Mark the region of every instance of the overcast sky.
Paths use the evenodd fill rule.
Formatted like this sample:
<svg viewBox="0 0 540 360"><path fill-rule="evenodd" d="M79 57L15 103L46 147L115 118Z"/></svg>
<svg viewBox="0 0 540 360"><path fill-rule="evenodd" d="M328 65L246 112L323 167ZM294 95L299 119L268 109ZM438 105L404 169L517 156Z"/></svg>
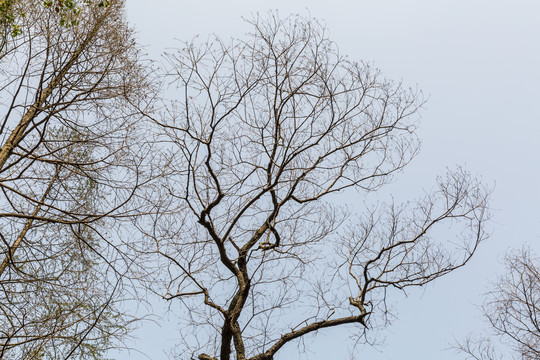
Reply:
<svg viewBox="0 0 540 360"><path fill-rule="evenodd" d="M491 239L483 244L473 261L469 265L423 289L410 293L408 299L395 298L399 317L385 332L386 344L377 348L361 348L356 358L373 360L434 359L445 360L459 358L451 351L444 351L454 339L484 328L477 306L487 286L502 270L500 262L505 251L528 243L540 253L539 175L540 133L540 1L458 0L366 0L301 1L297 0L251 1L222 1L128 0L128 19L136 30L139 43L145 46L150 56L156 58L167 48L178 46L176 39L189 40L199 33L204 38L213 32L224 38L240 36L251 30L241 17L250 17L252 13L278 9L281 16L298 13L323 20L342 54L348 54L350 59L371 61L388 77L421 89L429 99L423 111L418 134L423 142L421 153L404 173L389 188L399 199L414 198L449 166L462 165L495 189L492 198L493 218ZM346 341L350 328L326 330L306 344L313 352L301 357L295 347L290 347L277 359L347 359ZM157 360L166 358L162 349L174 345L174 316L162 328L149 324L136 333L140 338L131 345ZM148 359L138 353L117 359Z"/></svg>

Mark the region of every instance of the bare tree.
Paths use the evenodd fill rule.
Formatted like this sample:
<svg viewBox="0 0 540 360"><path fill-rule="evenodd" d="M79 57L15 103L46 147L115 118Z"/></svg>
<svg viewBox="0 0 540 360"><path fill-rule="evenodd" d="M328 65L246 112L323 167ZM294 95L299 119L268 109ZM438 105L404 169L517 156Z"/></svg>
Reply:
<svg viewBox="0 0 540 360"><path fill-rule="evenodd" d="M515 359L531 360L540 358L540 263L529 248L525 247L520 251L514 251L505 257L506 273L497 280L492 286L492 290L487 293L483 308L484 315L491 327L492 335L479 339L468 338L456 347L470 358L481 360L503 359L503 355L492 342L491 338L498 339L509 344Z"/></svg>
<svg viewBox="0 0 540 360"><path fill-rule="evenodd" d="M36 359L99 358L126 334L130 319L123 314L119 305L123 275L130 264L116 237L120 220L133 214L133 209L128 206L140 181L141 173L136 170L142 159L130 146L136 140L136 121L130 104L139 102L148 84L132 35L123 18L123 1L49 1L18 0L2 2L0 21L4 29L0 51L0 245L0 359Z"/></svg>
<svg viewBox="0 0 540 360"><path fill-rule="evenodd" d="M340 205L345 196L361 198L361 194L379 190L418 153L419 144L414 132L416 115L423 102L420 93L383 78L370 64L349 61L327 37L325 28L315 21L297 16L283 19L273 14L268 21L258 17L250 22L254 31L245 39L227 43L216 37L203 44L189 43L167 56L169 63L168 77L178 96L154 116L166 160L162 167L166 173L159 201L153 200L155 216L139 221L139 227L150 241L146 250L160 255L163 269L151 286L166 299L186 307L183 337L185 354L202 359L273 359L284 346L331 327L349 325L358 340L370 341L371 330L386 324L389 311L387 300L393 290L424 285L466 264L486 235L483 225L487 218L487 191L465 171L459 169L438 180L438 187L423 199L402 205L355 206L363 211L356 217ZM441 224L456 224L458 231L445 235L438 230Z"/></svg>

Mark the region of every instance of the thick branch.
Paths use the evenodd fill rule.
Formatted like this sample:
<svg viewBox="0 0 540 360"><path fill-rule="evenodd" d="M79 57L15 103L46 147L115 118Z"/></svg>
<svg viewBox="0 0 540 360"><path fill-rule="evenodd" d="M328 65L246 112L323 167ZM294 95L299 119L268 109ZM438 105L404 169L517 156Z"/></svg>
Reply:
<svg viewBox="0 0 540 360"><path fill-rule="evenodd" d="M268 350L263 353L253 357L249 360L271 360L280 348L290 341L320 329L332 327L340 325L359 323L365 326L364 321L366 314L356 316L351 316L337 319L320 321L305 326L300 329L292 331L284 335L273 345Z"/></svg>

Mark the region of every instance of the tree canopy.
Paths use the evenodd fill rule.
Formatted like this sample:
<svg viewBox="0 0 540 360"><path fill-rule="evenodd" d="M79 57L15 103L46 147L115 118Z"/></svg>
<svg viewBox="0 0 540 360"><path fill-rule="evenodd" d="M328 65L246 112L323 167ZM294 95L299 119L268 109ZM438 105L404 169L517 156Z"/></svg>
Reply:
<svg viewBox="0 0 540 360"><path fill-rule="evenodd" d="M126 21L123 0L0 0L0 359L106 359L109 350L121 348L137 317L125 309L129 299L166 302L182 308L176 357L206 360L269 360L280 356L283 347L337 326L349 329L353 344L371 344L395 312L391 299L409 288L423 286L466 265L487 237L490 190L461 166L434 179L434 187L417 199L371 203L365 199L399 177L421 149L416 126L424 102L422 92L386 78L372 63L354 61L341 54L324 25L310 17L294 16L282 17L272 12L246 21L251 31L243 37L225 40L216 35L202 41L197 38L165 53L159 66L144 58ZM516 351L526 360L538 357L538 267L529 251L508 257L508 271L487 295L484 312L496 335L510 338ZM460 350L474 358L495 359L490 343L466 340Z"/></svg>
<svg viewBox="0 0 540 360"><path fill-rule="evenodd" d="M0 51L0 114L0 190L0 358L17 359L101 358L128 332L131 317L121 310L122 286L129 265L115 235L120 219L131 214L129 204L140 179L137 167L142 149L129 146L136 138L133 115L129 104L139 102L141 91L149 89L143 65L129 29L123 20L123 2L115 1L106 6L87 2L59 1L52 3L20 0L1 2L3 30Z"/></svg>

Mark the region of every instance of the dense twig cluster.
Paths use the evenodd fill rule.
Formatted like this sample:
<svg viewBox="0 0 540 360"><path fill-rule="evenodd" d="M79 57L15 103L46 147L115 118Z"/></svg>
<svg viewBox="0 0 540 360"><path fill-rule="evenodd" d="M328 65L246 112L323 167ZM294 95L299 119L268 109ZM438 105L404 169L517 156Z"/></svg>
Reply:
<svg viewBox="0 0 540 360"><path fill-rule="evenodd" d="M16 21L21 30L16 36L3 35L0 53L0 359L29 359L100 358L128 329L130 319L118 310L119 297L126 268L125 255L117 250L118 242L110 235L115 231L117 219L132 214L128 204L140 182L137 167L139 150L130 147L134 140L134 117L129 112L129 102L136 102L142 89L146 89L143 69L130 32L123 20L122 1L112 1L109 7L63 1L61 7L73 10L75 5L85 7L77 10L78 21L68 26L58 17L64 16L35 0L9 1L12 10L22 14Z"/></svg>

